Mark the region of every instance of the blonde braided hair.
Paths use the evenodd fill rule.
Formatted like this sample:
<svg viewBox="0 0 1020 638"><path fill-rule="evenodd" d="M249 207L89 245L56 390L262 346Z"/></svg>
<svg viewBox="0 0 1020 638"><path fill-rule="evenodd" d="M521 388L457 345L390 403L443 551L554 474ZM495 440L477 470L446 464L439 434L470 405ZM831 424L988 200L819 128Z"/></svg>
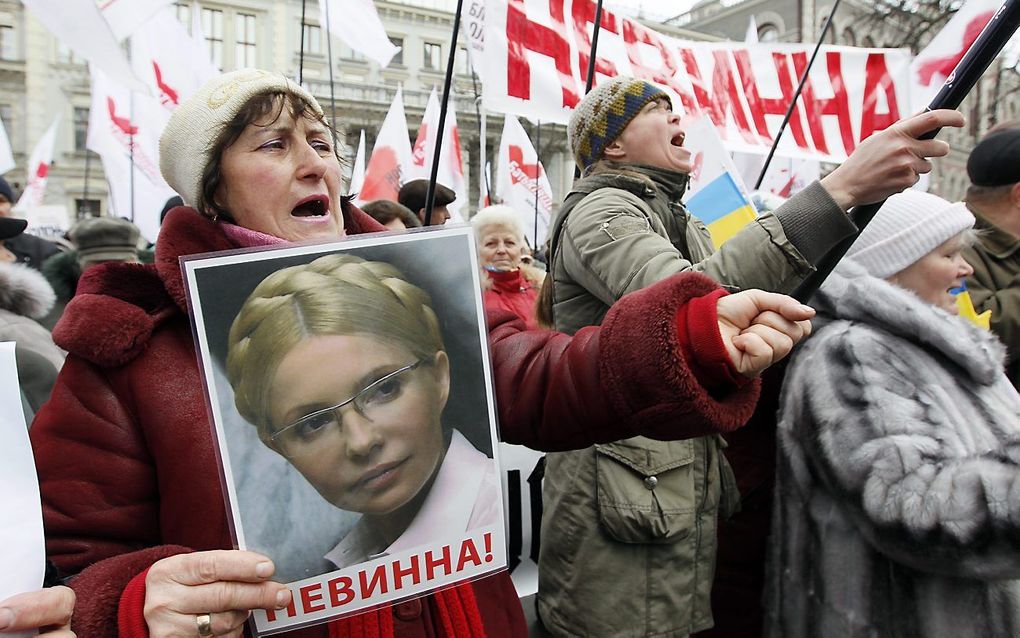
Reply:
<svg viewBox="0 0 1020 638"><path fill-rule="evenodd" d="M399 270L386 262L366 261L350 254L334 254L321 257L307 264L284 268L266 277L252 292L242 306L231 327L228 338L227 377L234 391L236 407L243 418L257 427L262 438L268 435L269 421L268 394L279 364L293 348L306 339L318 336L369 336L378 338L385 343L405 347L417 358L424 359L445 348L429 294L407 281Z"/></svg>

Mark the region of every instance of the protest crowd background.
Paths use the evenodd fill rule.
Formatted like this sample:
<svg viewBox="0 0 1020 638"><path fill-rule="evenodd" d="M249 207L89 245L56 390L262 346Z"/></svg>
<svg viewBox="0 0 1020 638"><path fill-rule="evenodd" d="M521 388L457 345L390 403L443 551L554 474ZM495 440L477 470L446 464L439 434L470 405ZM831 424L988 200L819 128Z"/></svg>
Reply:
<svg viewBox="0 0 1020 638"><path fill-rule="evenodd" d="M706 0L689 6L586 0L465 0L458 18L453 0L236 0L232 2L149 0L24 0L0 5L0 340L16 344L5 379L26 426L40 489L24 519L43 524L44 556L0 588L0 631L40 628L41 636L243 636L281 616L308 618L286 636L1020 636L1020 45L1012 38L957 109L921 113L1000 6L995 0L847 3ZM202 341L192 335L193 299L181 257L208 253L409 232L417 237L467 226L478 253L472 276L444 282L454 264L367 265L385 288L407 274L399 299L431 336L446 309L429 284L471 291L487 321L491 385L499 446L490 451L439 420L451 388L444 343L366 384L341 405L316 404L286 425L308 427L314 414L335 412L328 428L365 411L365 393L389 379L434 373L438 408L428 422L443 442L430 476L398 510L395 536L375 537L372 503L349 508L330 499L330 478L286 455L273 429L267 389L236 416L333 506L363 516L356 548L360 562L387 556L416 521L432 484L452 484L448 446L478 465L499 461L501 488L487 474L468 526L502 516L507 534L496 551L510 569L372 602L361 571L367 612L315 614L357 590L357 579L322 581L315 590L277 581L261 553L241 551L216 433ZM858 240L805 306L791 297L845 239ZM883 203L866 230L854 226L852 209ZM384 484L392 466L358 482ZM325 336L377 334L348 326ZM0 541L16 551L22 529ZM286 132L266 143L266 123Z"/></svg>

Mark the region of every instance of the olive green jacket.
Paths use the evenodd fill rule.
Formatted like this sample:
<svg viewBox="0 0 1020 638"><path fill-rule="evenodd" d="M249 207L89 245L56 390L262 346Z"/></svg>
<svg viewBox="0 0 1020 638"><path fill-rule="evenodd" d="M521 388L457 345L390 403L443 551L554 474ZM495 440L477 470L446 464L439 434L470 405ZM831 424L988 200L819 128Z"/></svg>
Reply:
<svg viewBox="0 0 1020 638"><path fill-rule="evenodd" d="M579 451L548 454L541 539L538 606L543 623L556 636L685 636L713 625L709 599L714 572L717 513L730 514L740 499L718 435L668 442L638 437ZM706 227L679 203L687 184L686 175L643 166L609 165L611 171L591 175L577 182L554 219L551 270L553 281L553 316L556 329L570 333L600 322L615 299L684 270L700 270L728 287L757 287L780 291L791 291L813 268L811 264L855 228L823 188L815 184L772 214L765 214L715 252Z"/></svg>
<svg viewBox="0 0 1020 638"><path fill-rule="evenodd" d="M975 228L981 232L978 243L963 252L966 259L973 267L975 272L967 283L972 300L978 312L992 309L991 329L1007 347L1006 374L1015 387L1020 388L1020 240L999 228L975 212L976 222Z"/></svg>

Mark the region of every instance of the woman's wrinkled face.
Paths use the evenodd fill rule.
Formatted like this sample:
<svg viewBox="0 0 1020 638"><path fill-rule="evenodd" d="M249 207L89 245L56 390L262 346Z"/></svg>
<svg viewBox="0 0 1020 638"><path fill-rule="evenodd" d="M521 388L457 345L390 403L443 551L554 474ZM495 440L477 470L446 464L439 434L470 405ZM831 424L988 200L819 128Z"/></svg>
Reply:
<svg viewBox="0 0 1020 638"><path fill-rule="evenodd" d="M439 352L417 367L372 385L387 375L419 361L408 349L383 342L374 336L314 336L302 342L284 357L276 372L269 396L270 434L314 412L334 406L361 393L361 399L287 430L287 458L328 502L342 509L372 515L390 514L409 503L429 483L439 468L446 450L440 416L449 394L449 365L445 352ZM283 454L282 439L270 444Z"/></svg>
<svg viewBox="0 0 1020 638"><path fill-rule="evenodd" d="M973 274L974 270L961 254L965 244L961 234L945 242L905 269L888 278L890 282L912 291L923 300L953 314L958 313L955 297L950 291L961 286L966 278Z"/></svg>
<svg viewBox="0 0 1020 638"><path fill-rule="evenodd" d="M294 118L288 105L284 105L277 119L248 125L237 140L223 151L221 161L221 182L214 199L240 226L291 241L337 238L344 227L341 209L341 167L333 149L331 133L324 124L304 116Z"/></svg>
<svg viewBox="0 0 1020 638"><path fill-rule="evenodd" d="M485 229L480 241L479 256L482 267L487 266L501 270L513 270L519 267L524 246L515 232L503 226L491 226Z"/></svg>

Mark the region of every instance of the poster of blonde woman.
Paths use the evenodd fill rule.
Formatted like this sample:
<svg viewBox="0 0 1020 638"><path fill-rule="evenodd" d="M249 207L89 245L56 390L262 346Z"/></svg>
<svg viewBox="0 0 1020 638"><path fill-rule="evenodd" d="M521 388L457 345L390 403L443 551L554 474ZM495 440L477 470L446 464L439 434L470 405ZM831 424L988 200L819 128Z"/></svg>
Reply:
<svg viewBox="0 0 1020 638"><path fill-rule="evenodd" d="M237 547L267 554L276 564L276 580L288 583L294 593L292 607L278 612L255 611L252 622L260 635L316 623L422 594L506 568L500 472L494 453L497 439L484 316L471 229L462 228L285 248L219 254L187 260L185 268L197 342L221 459L223 483Z"/></svg>

